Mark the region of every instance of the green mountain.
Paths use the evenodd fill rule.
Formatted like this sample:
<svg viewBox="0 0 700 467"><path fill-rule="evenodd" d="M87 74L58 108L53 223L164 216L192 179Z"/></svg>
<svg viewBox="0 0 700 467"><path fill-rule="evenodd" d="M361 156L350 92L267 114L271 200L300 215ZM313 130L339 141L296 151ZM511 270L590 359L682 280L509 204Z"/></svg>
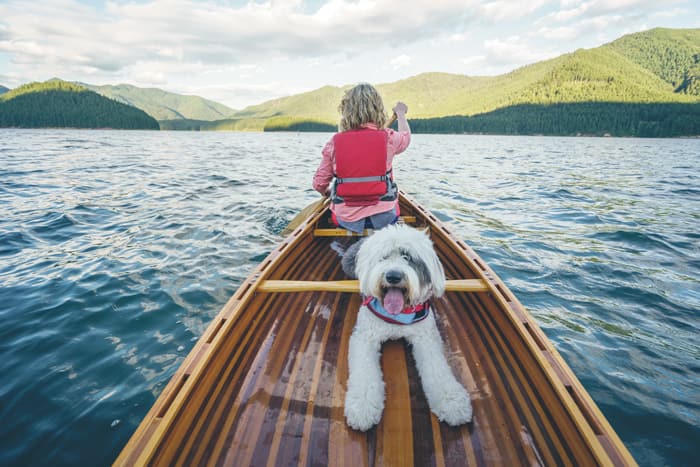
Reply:
<svg viewBox="0 0 700 467"><path fill-rule="evenodd" d="M226 118L235 113L235 110L218 103L197 96L183 95L168 92L155 88L141 88L127 84L98 86L94 85L78 83L104 96L141 109L158 120L192 119L197 120L217 120Z"/></svg>
<svg viewBox="0 0 700 467"><path fill-rule="evenodd" d="M654 74L673 86L675 92L700 96L700 29L685 30L663 29L659 28L643 33L627 35L613 42L607 46Z"/></svg>
<svg viewBox="0 0 700 467"><path fill-rule="evenodd" d="M149 129L159 129L158 122L141 110L104 97L81 86L55 79L40 83L30 83L0 95L0 127L41 128L54 128L58 127L79 128Z"/></svg>
<svg viewBox="0 0 700 467"><path fill-rule="evenodd" d="M387 106L400 99L407 103L412 119L453 115L473 115L517 104L543 104L577 102L694 102L698 100L685 92L676 92L678 85L668 77L670 72L677 81L700 66L700 30L671 30L658 29L623 37L614 42L595 49L577 51L549 60L529 65L503 75L492 77L472 77L439 73L422 74L405 80L377 86ZM337 106L346 87L340 88L328 86L311 92L274 100L245 109L235 114L233 118L285 116L326 119L330 122L337 120ZM655 63L652 59L660 56L668 57Z"/></svg>
<svg viewBox="0 0 700 467"><path fill-rule="evenodd" d="M10 91L10 89L4 86L0 85L0 95L1 95L9 91Z"/></svg>
<svg viewBox="0 0 700 467"><path fill-rule="evenodd" d="M520 68L504 75L489 77L474 77L442 73L427 73L397 82L377 85L388 111L394 102L401 100L407 103L413 128L417 131L448 131L563 134L678 135L700 135L700 123L687 124L686 119L695 119L700 101L700 29L677 30L669 29L654 29L629 35L597 48L580 50ZM331 131L338 119L337 107L344 92L350 86L338 87L327 86L310 92L273 100L246 108L232 115L230 121L240 126L269 130L312 130ZM190 128L202 130L232 128L222 121L210 123L200 122ZM564 118L569 110L581 118ZM532 118L540 119L543 125L532 125ZM648 122L649 115L655 119L658 124ZM187 127L188 122L180 122L180 127ZM565 128L559 124L563 121L569 122ZM165 122L164 129L172 127Z"/></svg>

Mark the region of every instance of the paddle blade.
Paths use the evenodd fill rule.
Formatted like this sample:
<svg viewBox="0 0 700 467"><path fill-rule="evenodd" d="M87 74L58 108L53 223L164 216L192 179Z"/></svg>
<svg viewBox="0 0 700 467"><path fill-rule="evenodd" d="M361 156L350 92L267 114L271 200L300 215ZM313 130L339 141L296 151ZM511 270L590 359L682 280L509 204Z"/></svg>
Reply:
<svg viewBox="0 0 700 467"><path fill-rule="evenodd" d="M287 236L292 232L300 225L311 215L319 209L326 202L327 198L320 198L303 208L290 222L281 233L282 236Z"/></svg>

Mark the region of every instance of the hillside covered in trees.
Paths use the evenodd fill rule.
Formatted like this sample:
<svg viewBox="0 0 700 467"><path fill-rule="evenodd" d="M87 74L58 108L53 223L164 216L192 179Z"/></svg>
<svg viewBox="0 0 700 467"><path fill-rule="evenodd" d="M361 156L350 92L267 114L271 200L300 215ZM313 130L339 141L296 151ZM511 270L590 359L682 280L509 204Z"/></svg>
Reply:
<svg viewBox="0 0 700 467"><path fill-rule="evenodd" d="M155 88L141 88L126 84L97 86L89 84L79 83L91 90L109 98L141 109L157 120L171 120L188 119L208 121L223 119L235 113L236 111L222 104L197 96L176 94Z"/></svg>
<svg viewBox="0 0 700 467"><path fill-rule="evenodd" d="M79 128L147 129L159 130L158 122L140 109L106 98L81 86L59 80L51 80L43 83L30 83L0 95L0 127L39 128L56 128L60 127Z"/></svg>
<svg viewBox="0 0 700 467"><path fill-rule="evenodd" d="M700 29L655 29L626 36L595 49L582 49L548 60L523 67L506 74L492 77L473 77L440 73L429 73L392 83L377 85L386 105L402 99L409 107L409 116L414 132L520 134L654 136L700 136L700 121L697 117L700 105ZM212 122L164 124L163 128L183 128L199 130L237 129L230 126L268 131L333 131L338 119L337 106L347 87L327 86L314 91L270 101L238 111L227 120Z"/></svg>
<svg viewBox="0 0 700 467"><path fill-rule="evenodd" d="M512 134L644 136L700 136L700 29L656 29L624 36L608 44L592 49L580 49L549 60L538 62L499 76L470 76L441 73L426 73L395 82L377 85L387 108L400 99L409 105L409 120L414 132ZM129 85L107 86L84 85L115 100L101 98L79 84L51 81L27 85L0 95L0 126L60 126L130 128L134 125L156 128L153 122L133 113L136 107L159 119L161 129L191 131L335 131L338 120L337 106L347 87L326 86L316 90L273 100L238 111L196 96L184 96L156 89L144 89ZM113 104L125 105L118 111Z"/></svg>

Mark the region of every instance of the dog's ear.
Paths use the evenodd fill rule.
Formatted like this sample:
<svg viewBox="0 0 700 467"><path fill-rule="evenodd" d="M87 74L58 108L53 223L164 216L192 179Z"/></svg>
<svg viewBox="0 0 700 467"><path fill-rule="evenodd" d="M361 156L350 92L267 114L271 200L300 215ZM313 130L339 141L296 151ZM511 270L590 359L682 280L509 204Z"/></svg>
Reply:
<svg viewBox="0 0 700 467"><path fill-rule="evenodd" d="M435 251L430 235L430 231L429 227L422 229L416 229L424 235L426 239L425 247L422 255L429 272L433 297L439 297L443 295L445 288L445 283L446 279L443 267Z"/></svg>
<svg viewBox="0 0 700 467"><path fill-rule="evenodd" d="M362 240L353 244L345 251L341 260L341 265L344 272L349 278L353 279L357 279L358 277L356 269L357 260L357 254L362 243Z"/></svg>
<svg viewBox="0 0 700 467"><path fill-rule="evenodd" d="M442 296L445 290L445 284L446 280L445 276L444 269L431 241L427 240L430 246L429 250L424 253L426 264L429 270L431 286L432 288L433 296L438 297Z"/></svg>
<svg viewBox="0 0 700 467"><path fill-rule="evenodd" d="M430 259L431 264L430 265L431 284L432 286L433 296L437 297L441 297L444 293L446 280L444 270L442 265L436 253L434 251Z"/></svg>

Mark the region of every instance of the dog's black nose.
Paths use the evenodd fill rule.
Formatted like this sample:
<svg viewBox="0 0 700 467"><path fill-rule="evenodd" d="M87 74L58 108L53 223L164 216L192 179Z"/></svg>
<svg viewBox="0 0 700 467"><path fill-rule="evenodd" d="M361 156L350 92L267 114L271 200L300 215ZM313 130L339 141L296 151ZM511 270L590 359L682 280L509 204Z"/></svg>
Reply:
<svg viewBox="0 0 700 467"><path fill-rule="evenodd" d="M401 271L395 270L390 270L386 272L385 277L388 283L392 284L396 284L402 281L403 277L403 273Z"/></svg>

